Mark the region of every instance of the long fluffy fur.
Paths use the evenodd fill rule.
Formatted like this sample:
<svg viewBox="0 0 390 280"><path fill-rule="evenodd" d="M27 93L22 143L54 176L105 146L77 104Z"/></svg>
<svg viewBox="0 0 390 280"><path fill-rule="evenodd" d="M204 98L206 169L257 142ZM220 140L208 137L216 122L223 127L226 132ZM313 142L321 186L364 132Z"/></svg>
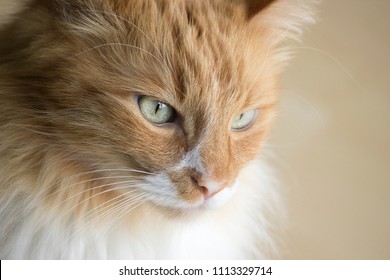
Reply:
<svg viewBox="0 0 390 280"><path fill-rule="evenodd" d="M266 1L261 5L252 1L193 1L37 0L8 27L1 32L0 61L0 238L0 259L131 259L211 259L268 258L275 248L270 217L279 210L277 192L268 169L257 158L273 117L278 94L278 78L287 58L284 40L299 35L301 25L311 20L309 5L285 0ZM163 128L153 126L142 118L133 98L140 93L148 94L173 106L181 117L178 123ZM238 184L237 193L226 205L216 211L202 208L204 188L195 183L201 176L223 183L226 189ZM235 134L227 131L232 117L252 108L260 108L260 116L250 129Z"/></svg>
<svg viewBox="0 0 390 280"><path fill-rule="evenodd" d="M279 212L284 211L280 206L276 211L274 207L280 202L268 168L258 161L243 172L241 178L243 191L239 192L223 212L209 212L194 220L186 218L180 219L172 219L161 213L158 209L151 207L141 207L135 210L130 217L123 217L116 220L98 221L92 226L81 222L76 224L73 219L66 219L51 212L45 213L34 210L36 206L29 196L24 197L15 192L3 199L0 215L3 221L1 230L2 242L1 254L8 259L144 259L239 259L275 257L275 239L269 235L273 229L275 221L270 221L269 216L275 217L275 211Z"/></svg>

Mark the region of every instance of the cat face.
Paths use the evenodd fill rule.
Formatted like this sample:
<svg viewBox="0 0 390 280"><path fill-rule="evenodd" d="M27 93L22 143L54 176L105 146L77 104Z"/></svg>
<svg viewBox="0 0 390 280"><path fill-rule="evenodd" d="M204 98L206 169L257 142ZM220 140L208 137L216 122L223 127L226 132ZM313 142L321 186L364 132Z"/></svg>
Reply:
<svg viewBox="0 0 390 280"><path fill-rule="evenodd" d="M254 1L95 1L80 0L72 1L44 1L44 12L53 15L42 24L51 26L37 42L36 63L31 71L41 73L44 84L36 86L45 94L35 96L35 107L45 112L45 124L56 137L51 141L74 161L78 162L88 170L128 170L134 179L123 184L129 184L148 200L160 206L184 209L214 206L226 200L239 186L237 178L241 170L258 155L271 121L277 97L277 79L284 59L278 50L279 42L287 36L280 31L280 25L268 22L274 5L283 5L285 1L260 1L261 5Z"/></svg>

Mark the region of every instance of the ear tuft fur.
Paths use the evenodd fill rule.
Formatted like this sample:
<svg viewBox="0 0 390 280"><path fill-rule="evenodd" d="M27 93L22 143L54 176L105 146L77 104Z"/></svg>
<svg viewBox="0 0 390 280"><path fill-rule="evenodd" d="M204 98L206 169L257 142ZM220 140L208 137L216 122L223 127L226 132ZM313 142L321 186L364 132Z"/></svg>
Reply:
<svg viewBox="0 0 390 280"><path fill-rule="evenodd" d="M248 3L248 8L253 7L262 8L250 18L250 24L263 28L268 28L277 31L281 36L274 36L275 43L279 43L287 39L299 40L302 34L303 27L308 24L311 24L315 22L314 18L316 5L321 1L317 0L284 0L260 1L250 0ZM264 4L257 4L257 6L252 3L257 2Z"/></svg>
<svg viewBox="0 0 390 280"><path fill-rule="evenodd" d="M260 40L257 45L266 43L269 49L274 51L274 57L279 63L281 71L292 56L290 40L299 42L303 33L304 27L315 22L315 15L316 7L320 0L275 0L262 2L263 3L267 2L268 4L261 9L254 15L250 18L248 24L252 34L256 34L257 40ZM247 3L249 4L257 1L248 1Z"/></svg>

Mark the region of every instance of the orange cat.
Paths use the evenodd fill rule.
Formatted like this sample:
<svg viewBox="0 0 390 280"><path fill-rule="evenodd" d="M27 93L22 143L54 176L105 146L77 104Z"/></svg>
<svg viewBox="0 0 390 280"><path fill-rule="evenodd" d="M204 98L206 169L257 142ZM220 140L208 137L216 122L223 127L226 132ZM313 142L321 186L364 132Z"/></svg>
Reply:
<svg viewBox="0 0 390 280"><path fill-rule="evenodd" d="M269 214L278 212L277 193L266 166L257 158L272 120L278 96L278 79L289 54L283 42L299 35L301 25L312 19L308 1L276 0L272 1L238 0L36 0L0 33L0 259L108 259L267 258L274 247Z"/></svg>

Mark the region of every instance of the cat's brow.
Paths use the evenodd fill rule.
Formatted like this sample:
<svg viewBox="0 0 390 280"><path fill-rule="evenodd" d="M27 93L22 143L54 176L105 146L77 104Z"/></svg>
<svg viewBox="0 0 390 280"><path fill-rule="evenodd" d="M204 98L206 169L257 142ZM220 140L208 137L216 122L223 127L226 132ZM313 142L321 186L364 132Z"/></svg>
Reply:
<svg viewBox="0 0 390 280"><path fill-rule="evenodd" d="M162 65L163 65L163 62L157 57L147 50L137 46L129 44L117 42L113 42L109 43L106 43L98 45L95 46L83 51L76 54L75 55L75 56L79 56L87 52L100 48L112 46L122 46L131 48L136 49L145 53L151 56L155 59Z"/></svg>
<svg viewBox="0 0 390 280"><path fill-rule="evenodd" d="M79 11L96 12L103 14L111 15L116 17L117 19L121 19L128 23L135 28L142 34L144 35L157 51L161 58L163 58L163 56L159 49L150 37L138 26L129 20L112 12L110 12L94 9L78 9Z"/></svg>

